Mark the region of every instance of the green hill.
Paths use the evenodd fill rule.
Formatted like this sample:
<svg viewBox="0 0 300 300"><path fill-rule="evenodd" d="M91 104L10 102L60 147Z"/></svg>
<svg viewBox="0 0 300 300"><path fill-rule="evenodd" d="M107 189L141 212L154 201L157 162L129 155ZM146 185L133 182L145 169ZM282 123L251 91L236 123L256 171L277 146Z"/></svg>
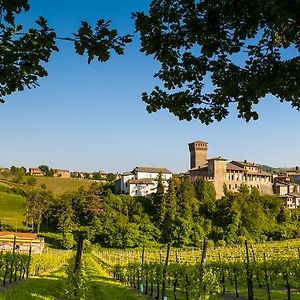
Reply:
<svg viewBox="0 0 300 300"><path fill-rule="evenodd" d="M23 183L16 183L10 180L0 179L0 192L2 187L5 189L17 188L25 191L29 191L33 188L40 188L43 186L46 190L51 191L55 194L57 194L65 192L74 191L82 187L87 190L93 182L93 180L84 179L70 178L46 177L33 177L36 181L33 187L25 183L28 181L29 176L24 176Z"/></svg>
<svg viewBox="0 0 300 300"><path fill-rule="evenodd" d="M25 213L26 199L23 197L15 194L0 192L0 219L2 227L2 230L11 230L13 231L22 229L22 230L26 229L23 223L25 220Z"/></svg>
<svg viewBox="0 0 300 300"><path fill-rule="evenodd" d="M34 177L37 181L35 187L40 187L45 184L47 190L51 191L56 194L58 193L62 193L64 192L77 190L78 188L82 187L86 189L89 188L93 181L91 180L84 179L68 178L48 177Z"/></svg>

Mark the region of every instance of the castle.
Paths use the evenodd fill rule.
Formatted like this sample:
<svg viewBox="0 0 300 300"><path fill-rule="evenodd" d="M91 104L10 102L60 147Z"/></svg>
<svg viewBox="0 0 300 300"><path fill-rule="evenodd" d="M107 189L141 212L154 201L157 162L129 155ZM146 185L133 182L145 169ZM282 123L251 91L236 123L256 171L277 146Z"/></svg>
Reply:
<svg viewBox="0 0 300 300"><path fill-rule="evenodd" d="M202 178L214 183L217 198L221 198L224 194L223 189L225 183L229 191L236 192L243 185L247 185L250 189L255 187L263 194L273 194L272 174L259 170L256 165L245 160L243 161L235 161L227 162L227 160L221 157L207 158L208 143L200 140L189 144L190 158L190 167L189 174L193 179Z"/></svg>

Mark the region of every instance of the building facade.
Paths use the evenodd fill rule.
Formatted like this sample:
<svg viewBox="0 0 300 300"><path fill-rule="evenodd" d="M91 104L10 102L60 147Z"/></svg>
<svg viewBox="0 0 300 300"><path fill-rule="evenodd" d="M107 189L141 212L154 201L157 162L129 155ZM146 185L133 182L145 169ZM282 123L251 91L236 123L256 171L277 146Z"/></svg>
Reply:
<svg viewBox="0 0 300 300"><path fill-rule="evenodd" d="M71 178L71 174L69 170L53 169L53 175L54 177L67 178Z"/></svg>
<svg viewBox="0 0 300 300"><path fill-rule="evenodd" d="M43 171L41 169L37 168L29 168L29 174L32 176L43 176L45 175Z"/></svg>
<svg viewBox="0 0 300 300"><path fill-rule="evenodd" d="M247 185L250 189L255 187L263 194L273 194L272 178L272 174L259 170L256 165L245 160L243 161L235 161L227 162L227 160L221 157L218 157L207 159L208 142L200 141L196 141L189 144L190 158L190 163L191 169L188 171L193 180L200 178L213 182L216 190L217 198L221 198L224 194L224 184L226 184L228 190L234 192L238 191L242 185Z"/></svg>
<svg viewBox="0 0 300 300"><path fill-rule="evenodd" d="M293 169L289 169L284 172L282 172L275 178L274 187L274 191L288 208L293 209L300 207L300 172L298 167L297 167Z"/></svg>
<svg viewBox="0 0 300 300"><path fill-rule="evenodd" d="M132 172L120 174L119 179L115 183L115 192L121 194L128 194L132 196L137 196L135 197L150 195L148 194L156 193L157 189L158 179L160 173L161 175L163 184L166 190L168 187L168 180L172 178L172 172L165 168L156 168L140 167L136 167Z"/></svg>
<svg viewBox="0 0 300 300"><path fill-rule="evenodd" d="M31 250L32 253L42 254L44 247L44 238L40 237L38 237L38 235L34 233L4 232L0 232L0 251L5 251L12 252L15 244L15 250L19 252L27 252L27 253Z"/></svg>
<svg viewBox="0 0 300 300"><path fill-rule="evenodd" d="M295 209L299 207L300 207L300 194L298 193L287 193L289 194L281 195L279 197L283 202L286 207L290 209Z"/></svg>

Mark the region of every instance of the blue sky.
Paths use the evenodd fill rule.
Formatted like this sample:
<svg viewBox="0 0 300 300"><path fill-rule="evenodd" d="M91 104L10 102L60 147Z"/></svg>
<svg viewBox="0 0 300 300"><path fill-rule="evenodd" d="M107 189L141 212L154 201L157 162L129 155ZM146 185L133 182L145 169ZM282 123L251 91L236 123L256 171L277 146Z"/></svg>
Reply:
<svg viewBox="0 0 300 300"><path fill-rule="evenodd" d="M54 168L91 171L99 170L117 172L130 170L137 166L166 167L175 172L187 171L189 164L188 143L198 139L206 140L209 144L209 156L222 156L230 160L239 160L244 159L273 166L294 166L300 164L298 129L300 125L300 113L291 108L289 104L283 104L271 97L265 98L257 108L260 115L260 120L247 123L237 118L235 110L225 121L206 126L197 121L180 121L166 111L160 111L154 114L148 114L145 109L146 105L141 100L141 93L152 89L157 83L153 76L160 66L152 59L139 52L139 43L136 37L134 41L128 48L124 56L115 56L107 63L92 62L89 66L85 57L77 56L69 43L58 43L60 52L53 55L47 67L49 74L47 78L41 79L39 88L16 93L6 99L6 103L0 106L1 131L0 166L22 165L28 167L46 164ZM137 0L109 1L90 0L86 1L49 1L31 0L32 11L22 18L27 24L40 15L45 16L61 37L76 31L82 19L93 23L100 18L111 19L113 24L122 34L134 32L133 22L130 18L131 12L146 9L149 2Z"/></svg>

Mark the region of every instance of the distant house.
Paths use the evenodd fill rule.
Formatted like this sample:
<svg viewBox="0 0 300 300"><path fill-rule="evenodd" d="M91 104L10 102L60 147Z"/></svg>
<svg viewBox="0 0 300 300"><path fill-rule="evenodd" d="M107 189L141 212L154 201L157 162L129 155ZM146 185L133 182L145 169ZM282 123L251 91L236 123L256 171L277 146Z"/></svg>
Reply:
<svg viewBox="0 0 300 300"><path fill-rule="evenodd" d="M294 192L296 193L291 193L284 195L280 195L279 198L283 200L284 205L288 208L292 209L296 209L296 208L300 207L300 193Z"/></svg>
<svg viewBox="0 0 300 300"><path fill-rule="evenodd" d="M71 174L69 170L53 169L53 175L54 177L67 178L71 178Z"/></svg>
<svg viewBox="0 0 300 300"><path fill-rule="evenodd" d="M6 172L10 172L10 169L5 167L0 167L0 171L1 173Z"/></svg>
<svg viewBox="0 0 300 300"><path fill-rule="evenodd" d="M279 197L283 202L285 206L291 209L298 208L300 205L300 171L298 166L294 167L296 168L287 169L283 172L280 173L275 179L274 187L274 191Z"/></svg>
<svg viewBox="0 0 300 300"><path fill-rule="evenodd" d="M161 174L163 183L165 190L168 188L168 180L172 178L172 172L165 168L136 167L132 172L126 173L119 175L119 179L115 182L115 191L118 193L122 194L122 193L131 195L132 196L145 196L149 194L156 193L159 174Z"/></svg>
<svg viewBox="0 0 300 300"><path fill-rule="evenodd" d="M274 185L274 190L275 194L279 195L280 196L287 195L289 192L290 184L277 182Z"/></svg>
<svg viewBox="0 0 300 300"><path fill-rule="evenodd" d="M298 169L296 173L295 171L295 173L290 175L290 181L294 183L300 184L300 172Z"/></svg>
<svg viewBox="0 0 300 300"><path fill-rule="evenodd" d="M29 168L29 174L32 176L45 176L44 172L40 169L38 168Z"/></svg>
<svg viewBox="0 0 300 300"><path fill-rule="evenodd" d="M13 251L14 239L16 239L16 246L15 250L18 251L25 252L29 252L30 248L31 248L32 253L38 253L38 254L42 253L44 246L44 238L40 237L38 237L36 233L30 233L0 232L0 251Z"/></svg>

